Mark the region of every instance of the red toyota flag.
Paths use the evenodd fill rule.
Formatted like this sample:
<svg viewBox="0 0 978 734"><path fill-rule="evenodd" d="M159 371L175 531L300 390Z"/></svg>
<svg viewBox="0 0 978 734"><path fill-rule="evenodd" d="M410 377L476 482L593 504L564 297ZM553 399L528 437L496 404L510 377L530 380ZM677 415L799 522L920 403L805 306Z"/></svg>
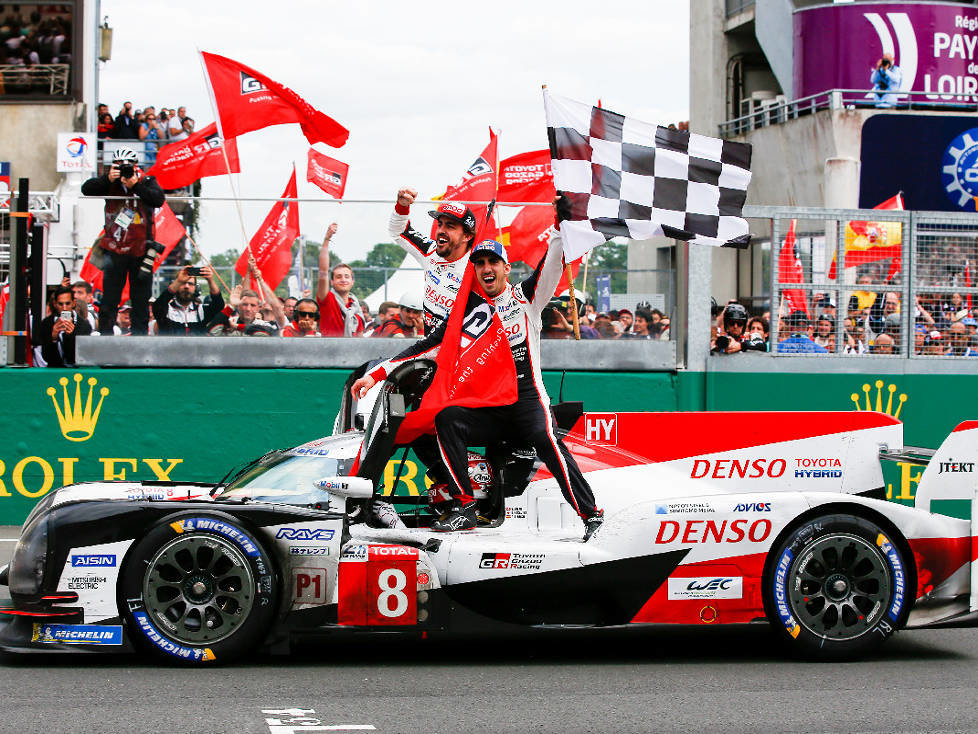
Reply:
<svg viewBox="0 0 978 734"><path fill-rule="evenodd" d="M458 201L490 201L496 198L498 157L497 150L497 135L490 129L490 142L482 152L468 168L461 181L457 186L449 187L439 199ZM497 234L495 226L487 222L488 206L470 206L478 222L477 230L486 237ZM432 237L434 237L437 221L432 226Z"/></svg>
<svg viewBox="0 0 978 734"><path fill-rule="evenodd" d="M276 124L299 123L309 143L323 142L333 147L342 147L348 139L349 131L333 119L313 107L291 89L236 61L215 54L201 52L206 72L218 112L219 128L225 138L234 138L245 133Z"/></svg>
<svg viewBox="0 0 978 734"><path fill-rule="evenodd" d="M900 271L902 258L902 223L896 222L850 221L846 227L844 239L845 247L845 264L847 268L878 261L891 259L891 264L886 279L889 280ZM873 208L880 210L904 210L902 193L899 193ZM828 279L835 279L837 267L836 257L834 254L828 275Z"/></svg>
<svg viewBox="0 0 978 734"><path fill-rule="evenodd" d="M795 252L796 238L796 220L792 219L779 255L778 280L782 283L804 283L804 276L802 266ZM796 311L803 311L810 319L810 314L805 291L798 289L784 289L782 293L782 297L788 307L788 313Z"/></svg>
<svg viewBox="0 0 978 734"><path fill-rule="evenodd" d="M186 234L186 230L181 222L172 211L168 204L164 203L163 207L157 209L154 215L154 240L164 245L164 251L156 258L153 269L154 273L162 265L173 250L182 240ZM103 290L103 275L102 270L91 263L91 250L88 250L78 277L92 284L93 289ZM120 305L129 299L129 285L127 280L120 299ZM101 230L94 242L98 242L105 233Z"/></svg>
<svg viewBox="0 0 978 734"><path fill-rule="evenodd" d="M550 203L556 195L551 167L551 158L549 149L524 153L502 160L499 165L499 184L497 202L537 202Z"/></svg>
<svg viewBox="0 0 978 734"><path fill-rule="evenodd" d="M300 232L298 208L298 203L294 201L288 202L279 201L275 203L250 242L250 251L265 282L272 289L276 288L290 270L292 246ZM281 198L297 198L297 184L295 168ZM236 262L235 270L242 276L246 276L248 272L248 248Z"/></svg>
<svg viewBox="0 0 978 734"><path fill-rule="evenodd" d="M217 130L217 123L212 123L184 140L171 143L163 147L158 153L156 163L147 171L147 175L154 175L162 188L168 190L177 189L191 184L204 177L222 175L229 173L240 173L240 167L236 141L232 138L222 142ZM227 158L226 162L222 148L226 148Z"/></svg>
<svg viewBox="0 0 978 734"><path fill-rule="evenodd" d="M501 229L501 241L507 249L507 254L510 262L521 261L535 269L545 256L550 238L549 232L554 223L554 213L552 207L534 206L527 206L522 208L510 225ZM565 270L554 294L559 295L569 288L568 278ZM580 267L580 259L572 263L572 277L576 277Z"/></svg>
<svg viewBox="0 0 978 734"><path fill-rule="evenodd" d="M320 153L311 147L308 152L307 181L314 183L325 192L337 199L342 199L346 185L349 166L342 162Z"/></svg>
<svg viewBox="0 0 978 734"><path fill-rule="evenodd" d="M477 286L472 265L468 264L454 304L449 315L445 333L436 360L438 366L431 385L425 393L418 409L408 414L398 430L397 443L405 445L424 433L434 433L434 417L444 408L451 405L467 407L487 407L514 403L518 398L515 365L507 336L499 316L483 302L466 315L466 308L472 288ZM489 318L492 322L480 334L478 328ZM476 292L482 295L480 287Z"/></svg>

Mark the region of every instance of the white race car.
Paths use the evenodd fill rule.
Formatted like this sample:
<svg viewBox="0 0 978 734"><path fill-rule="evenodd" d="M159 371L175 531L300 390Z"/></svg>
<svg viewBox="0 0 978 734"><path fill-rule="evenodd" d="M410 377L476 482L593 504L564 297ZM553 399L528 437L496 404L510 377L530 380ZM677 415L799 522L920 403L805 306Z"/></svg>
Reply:
<svg viewBox="0 0 978 734"><path fill-rule="evenodd" d="M865 654L901 627L973 624L978 616L973 540L977 422L961 423L936 452L903 448L901 423L884 414L868 412L780 413L583 413L572 405L555 406L554 414L607 519L592 539L582 543L583 526L544 467L520 446L495 446L472 459L473 488L480 499L481 527L462 533L432 533L425 497L378 497L389 460L398 461L396 429L420 390L423 362L400 367L384 384L361 431L356 407L346 396L332 436L263 456L220 483L105 482L70 485L48 494L29 515L10 565L0 571L13 601L0 611L0 649L11 652L148 650L200 665L221 662L265 645L279 650L295 636L353 631L435 632L509 625L537 626L708 625L767 621L790 648L813 657L833 659ZM880 456L926 463L913 508L885 501Z"/></svg>

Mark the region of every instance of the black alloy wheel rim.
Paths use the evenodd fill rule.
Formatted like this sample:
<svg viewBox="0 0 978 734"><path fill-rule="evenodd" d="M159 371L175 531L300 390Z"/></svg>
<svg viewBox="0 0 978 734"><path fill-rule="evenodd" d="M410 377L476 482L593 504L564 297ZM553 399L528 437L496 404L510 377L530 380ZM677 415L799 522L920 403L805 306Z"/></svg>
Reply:
<svg viewBox="0 0 978 734"><path fill-rule="evenodd" d="M197 535L176 538L159 550L149 562L144 578L143 597L147 612L163 632L185 644L212 644L231 635L247 618L255 600L256 582L250 566L238 547L223 538Z"/></svg>
<svg viewBox="0 0 978 734"><path fill-rule="evenodd" d="M891 598L892 582L888 562L880 550L864 538L849 534L833 534L816 540L795 559L790 574L789 602L794 616L802 626L818 637L830 640L852 640L873 629L886 612Z"/></svg>

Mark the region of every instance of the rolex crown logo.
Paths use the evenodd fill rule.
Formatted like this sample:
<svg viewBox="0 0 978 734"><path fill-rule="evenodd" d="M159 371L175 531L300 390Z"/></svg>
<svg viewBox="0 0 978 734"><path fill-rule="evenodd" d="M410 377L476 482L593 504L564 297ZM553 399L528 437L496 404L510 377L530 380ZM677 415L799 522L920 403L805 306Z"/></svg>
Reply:
<svg viewBox="0 0 978 734"><path fill-rule="evenodd" d="M67 385L69 381L67 377L60 377L59 382L62 388L63 400L63 408L55 397L57 391L55 387L48 387L46 392L51 398L58 417L61 432L67 440L78 442L85 441L92 437L96 426L105 396L109 394L109 388L101 387L98 403L93 410L93 392L97 381L95 377L88 378L88 394L83 407L82 400L82 374L75 373L74 378L75 388L73 402L69 397Z"/></svg>
<svg viewBox="0 0 978 734"><path fill-rule="evenodd" d="M854 392L849 396L858 411L871 411L884 412L898 420L903 404L908 400L907 394L901 393L898 397L898 403L894 411L894 394L897 390L895 383L887 386L888 397L884 410L883 399L884 380L875 380L875 406L871 399L871 387L869 383L863 384L862 389L865 399L865 404L861 406L859 394Z"/></svg>

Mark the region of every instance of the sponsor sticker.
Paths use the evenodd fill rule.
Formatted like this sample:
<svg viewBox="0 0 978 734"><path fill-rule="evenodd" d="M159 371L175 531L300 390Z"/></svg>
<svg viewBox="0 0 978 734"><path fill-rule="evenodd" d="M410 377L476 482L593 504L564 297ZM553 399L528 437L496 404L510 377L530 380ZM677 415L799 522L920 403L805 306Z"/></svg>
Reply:
<svg viewBox="0 0 978 734"><path fill-rule="evenodd" d="M737 543L745 541L756 543L762 542L770 536L772 529L772 522L767 519L756 519L738 518L731 520L687 520L683 523L673 520L661 520L655 539L656 544L680 543L685 544L710 543Z"/></svg>
<svg viewBox="0 0 978 734"><path fill-rule="evenodd" d="M324 569L301 568L293 570L293 592L294 599L297 603L322 605L326 603L326 573Z"/></svg>
<svg viewBox="0 0 978 734"><path fill-rule="evenodd" d="M243 534L235 528L219 520L203 517L190 517L171 523L170 527L179 534L184 532L201 531L214 531L236 542L249 557L256 557L260 554L258 548Z"/></svg>
<svg viewBox="0 0 978 734"><path fill-rule="evenodd" d="M893 572L894 586L894 599L889 611L889 616L894 622L898 621L905 597L905 573L900 556L893 544L882 534L878 534L876 542L890 563Z"/></svg>
<svg viewBox="0 0 978 734"><path fill-rule="evenodd" d="M743 599L743 577L701 577L677 578L669 577L667 599L674 600L701 599Z"/></svg>
<svg viewBox="0 0 978 734"><path fill-rule="evenodd" d="M617 445L617 415L613 413L590 413L585 415L585 438L587 443L597 445Z"/></svg>
<svg viewBox="0 0 978 734"><path fill-rule="evenodd" d="M674 513L678 514L701 513L711 513L716 512L709 503L701 502L684 502L680 503L656 504L655 508L656 514L669 514Z"/></svg>
<svg viewBox="0 0 978 734"><path fill-rule="evenodd" d="M480 558L479 568L486 569L535 570L540 569L546 557L544 553L530 554L508 553L483 553Z"/></svg>
<svg viewBox="0 0 978 734"><path fill-rule="evenodd" d="M787 575L794 555L790 548L786 548L779 561L774 574L774 601L778 616L790 635L795 639L799 635L801 628L791 613L787 596Z"/></svg>
<svg viewBox="0 0 978 734"><path fill-rule="evenodd" d="M525 519L527 515L526 509L523 507L506 507L505 512L505 519Z"/></svg>
<svg viewBox="0 0 978 734"><path fill-rule="evenodd" d="M365 561L367 558L367 546L360 544L356 544L354 545L350 545L343 549L341 556L342 559L353 560L361 560Z"/></svg>
<svg viewBox="0 0 978 734"><path fill-rule="evenodd" d="M83 591L98 590L108 583L108 578L104 576L78 576L74 577L68 577L66 586L69 591Z"/></svg>
<svg viewBox="0 0 978 734"><path fill-rule="evenodd" d="M297 556L326 556L330 555L330 551L329 547L324 547L290 546L289 551L290 555Z"/></svg>
<svg viewBox="0 0 978 734"><path fill-rule="evenodd" d="M772 512L772 506L770 502L752 502L750 503L739 503L734 507L734 512Z"/></svg>
<svg viewBox="0 0 978 734"><path fill-rule="evenodd" d="M72 567L115 567L117 564L117 557L113 554L78 554L71 556L71 563Z"/></svg>
<svg viewBox="0 0 978 734"><path fill-rule="evenodd" d="M73 644L110 645L123 645L122 627L118 625L79 625L57 624L42 624L34 623L31 642Z"/></svg>
<svg viewBox="0 0 978 734"><path fill-rule="evenodd" d="M334 537L335 530L326 528L304 528L280 527L276 534L276 539L297 540L306 540L329 541Z"/></svg>
<svg viewBox="0 0 978 734"><path fill-rule="evenodd" d="M702 478L723 479L739 478L744 479L777 478L783 476L787 468L787 460L783 458L768 459L764 458L751 458L715 459L695 459L692 466L690 477L696 479Z"/></svg>
<svg viewBox="0 0 978 734"><path fill-rule="evenodd" d="M188 660L203 661L211 661L217 659L210 648L191 648L174 642L162 636L151 622L147 613L143 611L133 611L133 615L137 622L138 627L152 643L165 652L175 657Z"/></svg>

